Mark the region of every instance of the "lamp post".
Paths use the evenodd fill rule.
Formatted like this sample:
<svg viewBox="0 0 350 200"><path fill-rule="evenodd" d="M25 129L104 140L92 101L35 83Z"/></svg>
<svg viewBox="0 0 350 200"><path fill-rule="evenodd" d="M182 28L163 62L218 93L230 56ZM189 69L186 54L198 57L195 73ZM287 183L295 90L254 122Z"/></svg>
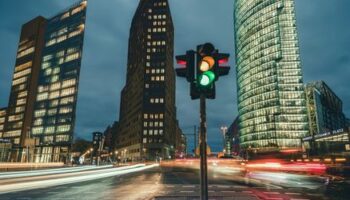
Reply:
<svg viewBox="0 0 350 200"><path fill-rule="evenodd" d="M90 152L90 160L92 166L93 163L93 148L89 148L91 149L87 152Z"/></svg>
<svg viewBox="0 0 350 200"><path fill-rule="evenodd" d="M227 140L226 135L228 128L227 126L221 126L221 128L220 128L222 132L223 136L224 153L224 155L226 155L230 153L230 151L227 146Z"/></svg>

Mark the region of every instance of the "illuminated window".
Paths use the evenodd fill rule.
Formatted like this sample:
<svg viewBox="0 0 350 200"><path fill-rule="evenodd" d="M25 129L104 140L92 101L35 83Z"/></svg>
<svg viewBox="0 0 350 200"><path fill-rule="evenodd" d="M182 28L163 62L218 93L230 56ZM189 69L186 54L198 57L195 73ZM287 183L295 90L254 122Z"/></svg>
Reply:
<svg viewBox="0 0 350 200"><path fill-rule="evenodd" d="M51 116L56 115L57 111L57 109L55 108L53 109L48 110L48 116Z"/></svg>
<svg viewBox="0 0 350 200"><path fill-rule="evenodd" d="M15 73L14 74L14 79L27 75L31 73L31 68L28 68L28 69Z"/></svg>
<svg viewBox="0 0 350 200"><path fill-rule="evenodd" d="M64 105L69 104L74 102L74 97L67 97L60 100L60 105Z"/></svg>
<svg viewBox="0 0 350 200"><path fill-rule="evenodd" d="M55 129L55 127L54 126L50 126L45 128L45 132L43 133L47 134L51 134L54 133Z"/></svg>
<svg viewBox="0 0 350 200"><path fill-rule="evenodd" d="M80 53L79 52L66 56L65 61L66 62L68 62L79 58L80 57Z"/></svg>
<svg viewBox="0 0 350 200"><path fill-rule="evenodd" d="M68 132L70 129L70 125L62 125L57 127L57 132L61 133L62 132Z"/></svg>
<svg viewBox="0 0 350 200"><path fill-rule="evenodd" d="M23 77L15 80L13 80L12 84L13 86L16 85L26 82L28 78L27 77Z"/></svg>
<svg viewBox="0 0 350 200"><path fill-rule="evenodd" d="M38 94L37 97L37 101L40 101L48 99L48 92L46 92L44 93Z"/></svg>
<svg viewBox="0 0 350 200"><path fill-rule="evenodd" d="M34 116L37 117L41 117L45 116L46 112L46 110L44 109L40 109L42 110L38 110L34 112Z"/></svg>
<svg viewBox="0 0 350 200"><path fill-rule="evenodd" d="M32 66L32 61L28 61L30 62L27 62L23 64L19 65L15 67L15 72L20 71L27 68Z"/></svg>
<svg viewBox="0 0 350 200"><path fill-rule="evenodd" d="M62 90L61 96L67 96L75 93L75 89L76 88L73 87L69 88Z"/></svg>
<svg viewBox="0 0 350 200"><path fill-rule="evenodd" d="M38 134L42 134L43 132L43 127L34 127L36 128L32 128L32 134L37 135Z"/></svg>

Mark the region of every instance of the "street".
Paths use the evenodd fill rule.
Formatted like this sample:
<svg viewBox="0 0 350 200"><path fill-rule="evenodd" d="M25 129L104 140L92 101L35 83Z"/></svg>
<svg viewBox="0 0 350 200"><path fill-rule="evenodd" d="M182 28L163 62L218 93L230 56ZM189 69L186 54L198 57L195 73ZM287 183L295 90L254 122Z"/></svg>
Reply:
<svg viewBox="0 0 350 200"><path fill-rule="evenodd" d="M2 178L0 175L0 199L8 200L19 199L119 199L125 199L136 200L141 199L199 199L199 172L196 161L191 161L190 163L176 162L172 162L164 163L160 166L156 165L148 165L148 168L136 167L137 170L126 173L120 173L126 170L120 170L119 174L114 175L116 168L105 168L76 172L38 176L11 178ZM321 176L296 174L290 174L278 172L252 172L248 175L243 173L240 168L229 166L222 166L219 164L213 164L209 166L209 193L210 199L266 199L285 200L308 199L312 200L329 199L346 199L345 188L336 187L338 193L336 198L332 198L335 194L327 189L323 180L326 180ZM38 182L42 188L38 189L32 189L7 193L3 189L19 182ZM86 178L74 183L70 183L67 178L79 179L93 175L105 176L102 178L96 177L90 180ZM64 181L55 186L47 185L44 181L51 181L60 179Z"/></svg>

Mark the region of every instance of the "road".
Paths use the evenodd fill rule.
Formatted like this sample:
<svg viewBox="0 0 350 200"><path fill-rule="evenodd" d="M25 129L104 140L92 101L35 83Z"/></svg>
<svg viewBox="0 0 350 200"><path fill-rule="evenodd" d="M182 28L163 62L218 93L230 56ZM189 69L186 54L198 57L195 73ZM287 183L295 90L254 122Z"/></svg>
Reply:
<svg viewBox="0 0 350 200"><path fill-rule="evenodd" d="M42 188L43 189L33 189L25 191L19 191L0 195L0 200L31 199L46 199L50 200L67 199L82 199L93 200L101 199L142 200L155 199L159 200L172 199L199 199L199 171L196 163L188 164L179 163L181 164L168 163L160 166L154 166L146 169L125 174L112 175L92 180L81 181L74 183ZM253 200L257 199L276 200L298 200L346 199L350 196L343 191L339 191L340 187L336 187L337 195L332 191L327 190L323 181L323 177L307 175L293 175L284 173L266 172L253 172L248 175L244 174L239 168L225 166L211 165L209 168L209 193L210 199L242 199ZM66 174L67 177L76 178L85 176L89 174L103 174L114 169L101 169L88 171ZM27 176L23 178L0 180L0 189L8 184L18 181L30 181ZM33 181L42 181L46 179L58 179L66 175L49 175L33 177Z"/></svg>

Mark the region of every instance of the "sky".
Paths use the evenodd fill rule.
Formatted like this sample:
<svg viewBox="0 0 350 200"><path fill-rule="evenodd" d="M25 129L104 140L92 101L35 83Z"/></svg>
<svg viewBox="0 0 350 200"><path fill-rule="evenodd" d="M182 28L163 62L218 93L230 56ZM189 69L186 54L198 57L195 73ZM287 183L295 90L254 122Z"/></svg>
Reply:
<svg viewBox="0 0 350 200"><path fill-rule="evenodd" d="M139 0L89 0L88 5L83 57L78 97L75 136L91 140L93 131L102 131L119 118L120 92L125 83L129 30L132 18L138 4ZM232 54L229 64L232 68L229 75L221 78L216 85L217 99L207 101L208 142L214 152L222 150L223 137L220 131L220 126L229 126L238 114L234 61L233 0L169 0L175 31L175 55L183 54L190 49L195 49L196 45L211 41L221 52ZM350 23L349 0L295 0L298 31L303 73L305 83L316 80L324 80L343 101L344 113L350 117L350 94L349 90L350 82ZM21 25L39 15L49 18L55 15L75 2L77 0L0 0L0 107L7 107ZM177 117L184 134L193 134L194 126L199 124L199 100L190 100L188 83L183 78L177 78L176 89L176 95ZM193 136L188 136L189 152L193 147Z"/></svg>

